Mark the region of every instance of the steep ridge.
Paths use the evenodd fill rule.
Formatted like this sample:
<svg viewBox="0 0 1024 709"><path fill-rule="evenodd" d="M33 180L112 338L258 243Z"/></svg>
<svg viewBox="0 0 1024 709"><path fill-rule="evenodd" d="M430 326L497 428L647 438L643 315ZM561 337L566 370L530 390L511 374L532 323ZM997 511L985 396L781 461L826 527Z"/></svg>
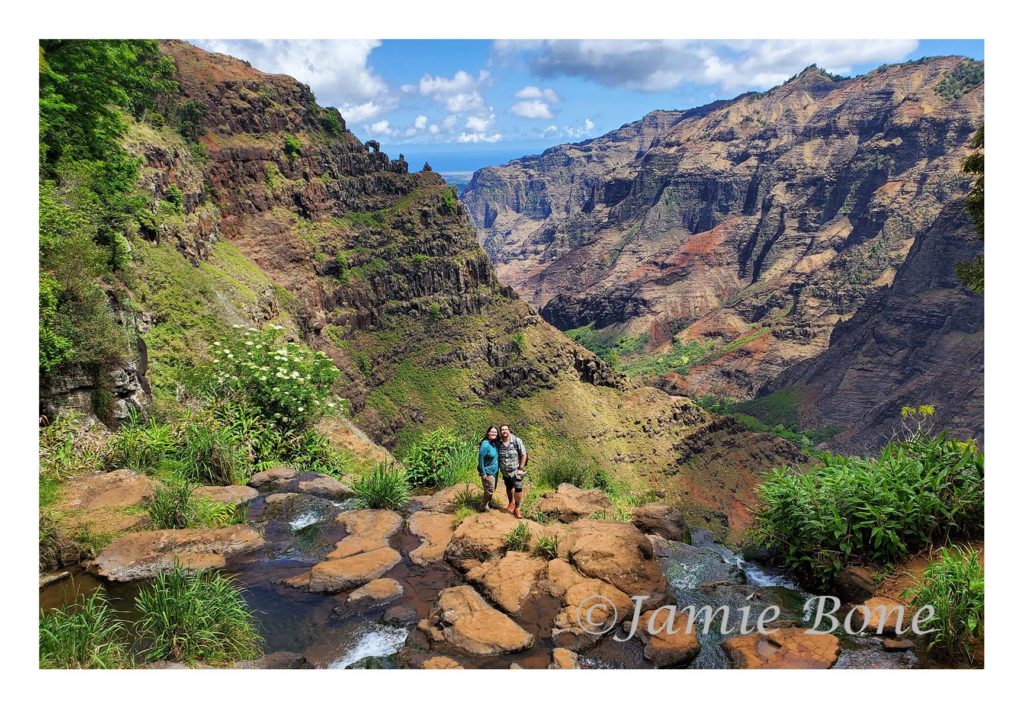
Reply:
<svg viewBox="0 0 1024 709"><path fill-rule="evenodd" d="M391 159L372 142L361 144L335 110L318 107L309 89L288 77L266 75L239 60L206 52L184 42L164 42L161 47L175 60L181 95L167 98L196 141L183 140L178 132L141 123L134 126L128 148L144 160L142 182L156 202L180 201L179 214L167 213L137 245L138 301L154 390L174 393L175 378L206 353L206 343L231 324L281 323L291 335L328 354L342 370L353 421L376 442L401 451L417 433L443 426L474 432L491 423L508 422L531 444L534 462L556 455L586 455L641 491L651 491L684 508L693 520L736 537L745 525L758 473L775 465L802 461L798 449L769 435L730 430L728 422L697 407L690 400L647 387L635 387L589 351L573 343L498 280L455 193L433 172L410 173L403 158ZM721 449L730 463L706 465Z"/></svg>
<svg viewBox="0 0 1024 709"><path fill-rule="evenodd" d="M979 76L977 63L958 57L939 57L877 69L861 77L843 80L811 67L777 88L684 112L657 112L602 137L477 171L463 198L499 276L554 324L615 361L620 368L675 392L745 399L776 390L799 376L796 370L774 384L783 372L822 355L821 363L847 358L882 386L884 403L864 388L836 414L825 414L824 392L841 392L840 368L819 366L816 387L797 388L802 425L846 425L833 442L843 448L864 430L874 431L865 442L873 445L903 404L917 403L908 397L932 395L958 433L978 436L981 425L981 302L952 279L953 261L925 255L910 268L912 254L939 247L945 256L971 256L982 248L975 239L954 248L952 243L967 233L953 226L951 209L970 184L960 167L970 138L982 120L984 87L976 80L958 84L949 77ZM866 323L892 304L894 293L903 293L899 336L963 359L947 367L914 349L899 357L884 348L853 351L869 337ZM928 310L963 302L956 328L942 328ZM919 287L931 293L927 307L914 301Z"/></svg>

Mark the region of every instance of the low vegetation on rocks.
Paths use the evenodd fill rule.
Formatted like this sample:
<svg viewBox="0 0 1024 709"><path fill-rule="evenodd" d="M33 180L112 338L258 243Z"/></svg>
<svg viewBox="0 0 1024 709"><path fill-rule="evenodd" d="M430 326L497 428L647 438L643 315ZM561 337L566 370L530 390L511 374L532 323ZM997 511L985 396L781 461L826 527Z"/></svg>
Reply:
<svg viewBox="0 0 1024 709"><path fill-rule="evenodd" d="M355 483L353 488L360 506L372 509L392 510L401 508L407 503L410 495L409 483L405 471L399 466L392 462L382 462L374 465L373 469L358 479Z"/></svg>
<svg viewBox="0 0 1024 709"><path fill-rule="evenodd" d="M927 627L933 631L928 637L928 648L947 658L973 662L978 641L982 638L984 619L984 576L979 553L970 549L955 546L942 549L940 558L925 569L921 584L906 593L916 607L933 606L936 615Z"/></svg>

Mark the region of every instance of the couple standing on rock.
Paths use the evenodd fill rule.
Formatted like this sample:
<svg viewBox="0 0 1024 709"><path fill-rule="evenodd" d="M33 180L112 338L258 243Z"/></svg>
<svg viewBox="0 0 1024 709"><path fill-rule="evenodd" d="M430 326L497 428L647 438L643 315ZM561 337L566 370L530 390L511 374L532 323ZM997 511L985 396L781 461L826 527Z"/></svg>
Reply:
<svg viewBox="0 0 1024 709"><path fill-rule="evenodd" d="M484 511L491 508L492 497L496 487L497 476L500 472L504 481L509 502L507 508L517 519L522 517L521 510L523 491L523 480L526 473L527 454L525 445L521 439L512 434L508 425L502 425L500 429L494 426L489 427L480 443L478 462L478 469L484 489L484 502L482 507Z"/></svg>

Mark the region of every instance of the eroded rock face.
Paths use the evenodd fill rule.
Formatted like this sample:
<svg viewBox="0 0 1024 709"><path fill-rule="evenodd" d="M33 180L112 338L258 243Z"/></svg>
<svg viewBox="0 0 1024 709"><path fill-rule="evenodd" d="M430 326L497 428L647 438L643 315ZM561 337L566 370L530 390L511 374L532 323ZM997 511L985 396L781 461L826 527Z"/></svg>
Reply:
<svg viewBox="0 0 1024 709"><path fill-rule="evenodd" d="M804 627L777 628L773 633L766 635L756 633L734 636L721 644L734 668L747 669L826 669L832 667L838 659L840 652L839 640L832 634L807 634Z"/></svg>
<svg viewBox="0 0 1024 709"><path fill-rule="evenodd" d="M500 277L561 330L591 325L609 342L625 334L644 339L643 355L666 355L676 342L693 348L695 363L659 381L668 391L708 393L739 399L754 397L786 370L834 348L839 351L811 372L789 378L806 428L832 424L850 428L837 445L875 445L900 417L896 397L909 391L942 392L949 405L939 426L977 437L981 432L981 300L956 284L951 265L982 252L978 240L958 238L939 216L961 198L968 185L961 170L967 144L983 117L983 84L952 101L935 92L942 80L970 59L939 57L877 70L857 78L836 80L810 68L777 88L686 111L657 111L603 136L477 171L462 198ZM901 269L935 224L948 235L929 266L914 277ZM950 363L971 362L969 378ZM872 312L871 322L854 322L865 307ZM843 401L834 415L826 411L838 395Z"/></svg>
<svg viewBox="0 0 1024 709"><path fill-rule="evenodd" d="M466 575L466 580L478 585L489 599L505 611L516 617L520 613L527 598L536 588L547 569L548 563L541 558L522 552L509 552L502 557L484 562L468 571Z"/></svg>
<svg viewBox="0 0 1024 709"><path fill-rule="evenodd" d="M542 512L566 523L594 514L611 511L614 507L602 491L594 489L583 490L568 483L561 483L556 491L545 493L537 503L538 509Z"/></svg>
<svg viewBox="0 0 1024 709"><path fill-rule="evenodd" d="M633 524L642 531L648 534L657 535L668 540L689 542L690 537L688 528L679 509L663 503L650 503L635 508L632 517Z"/></svg>
<svg viewBox="0 0 1024 709"><path fill-rule="evenodd" d="M236 505L247 503L259 495L258 491L251 487L239 485L229 485L227 486L205 486L197 488L193 493L194 496L203 497L220 503Z"/></svg>
<svg viewBox="0 0 1024 709"><path fill-rule="evenodd" d="M410 560L417 565L423 566L440 561L444 558L445 551L454 533L454 515L437 512L419 511L409 516L407 523L410 532L418 536L422 541L421 545L409 553Z"/></svg>
<svg viewBox="0 0 1024 709"><path fill-rule="evenodd" d="M187 569L197 570L224 567L227 558L262 548L264 541L257 531L244 524L218 529L161 530L131 533L121 537L110 544L87 567L90 572L109 580L122 582L151 578L161 571L169 570L176 562Z"/></svg>
<svg viewBox="0 0 1024 709"><path fill-rule="evenodd" d="M566 543L570 560L583 574L606 581L629 596L644 595L650 597L646 603L656 606L664 599L667 585L665 575L654 557L653 547L649 539L631 524L604 520L581 520L569 526L569 537Z"/></svg>
<svg viewBox="0 0 1024 709"><path fill-rule="evenodd" d="M434 643L444 643L470 654L486 656L517 652L532 646L535 638L509 618L491 606L471 586L459 586L446 589L440 593L429 618L421 621L419 626Z"/></svg>

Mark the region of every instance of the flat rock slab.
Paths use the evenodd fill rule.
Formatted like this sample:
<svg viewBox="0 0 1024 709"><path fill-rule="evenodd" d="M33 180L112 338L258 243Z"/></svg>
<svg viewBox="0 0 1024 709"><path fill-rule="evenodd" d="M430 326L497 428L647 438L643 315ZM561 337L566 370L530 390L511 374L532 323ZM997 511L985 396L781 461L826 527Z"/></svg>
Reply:
<svg viewBox="0 0 1024 709"><path fill-rule="evenodd" d="M300 481L298 484L299 491L316 496L336 500L343 500L354 496L355 492L349 487L337 479L333 477L325 475L320 475L313 479Z"/></svg>
<svg viewBox="0 0 1024 709"><path fill-rule="evenodd" d="M175 562L191 570L223 567L228 558L261 548L265 541L256 530L244 524L218 529L159 530L131 533L119 538L106 547L87 567L90 572L113 581L124 582L154 577L160 572L172 568Z"/></svg>
<svg viewBox="0 0 1024 709"><path fill-rule="evenodd" d="M548 667L550 669L579 669L579 656L574 652L565 648L555 648L552 652L552 660Z"/></svg>
<svg viewBox="0 0 1024 709"><path fill-rule="evenodd" d="M333 592L344 591L358 587L380 577L401 561L401 556L399 552L389 547L382 547L377 549L342 558L330 559L315 565L309 572L288 581L289 585L304 586L311 592Z"/></svg>
<svg viewBox="0 0 1024 709"><path fill-rule="evenodd" d="M224 504L238 505L246 503L257 497L259 494L257 490L249 486L237 485L230 485L226 486L204 486L196 488L192 495Z"/></svg>
<svg viewBox="0 0 1024 709"><path fill-rule="evenodd" d="M256 488L262 488L266 486L275 486L290 481L298 474L296 470L284 467L279 467L259 472L252 476L248 482L248 485Z"/></svg>
<svg viewBox="0 0 1024 709"><path fill-rule="evenodd" d="M651 605L658 605L664 599L668 581L661 567L656 560L652 542L632 524L612 521L594 520L581 520L571 524L564 545L568 550L568 558L584 575L605 580L629 596L647 595ZM560 537L559 548L563 549L563 541Z"/></svg>
<svg viewBox="0 0 1024 709"><path fill-rule="evenodd" d="M482 493L482 488L464 482L441 490L429 496L416 496L411 501L415 510L418 505L419 510L432 512L451 513L455 511L457 501L461 495L469 495Z"/></svg>
<svg viewBox="0 0 1024 709"><path fill-rule="evenodd" d="M487 656L517 652L533 646L534 637L505 615L488 604L475 589L469 586L459 586L446 589L440 593L429 618L422 620L418 626L434 643L444 643L469 654Z"/></svg>
<svg viewBox="0 0 1024 709"><path fill-rule="evenodd" d="M421 669L463 669L465 668L452 658L443 655L433 657L426 660L421 664Z"/></svg>
<svg viewBox="0 0 1024 709"><path fill-rule="evenodd" d="M368 510L350 510L337 515L336 522L344 525L349 536L337 543L335 549L326 557L330 559L338 559L375 550L387 546L390 538L402 527L402 517L395 511L366 509Z"/></svg>
<svg viewBox="0 0 1024 709"><path fill-rule="evenodd" d="M897 600L882 596L875 596L852 608L851 613L851 623L854 630L863 627L866 632L872 634L879 632L889 635L894 635L897 631L897 621L902 617L902 628L904 632L909 626L913 613Z"/></svg>
<svg viewBox="0 0 1024 709"><path fill-rule="evenodd" d="M418 536L422 541L421 545L409 553L410 560L417 565L425 566L443 559L446 549L452 538L454 531L454 515L438 512L420 511L414 513L408 518L407 523L410 532Z"/></svg>
<svg viewBox="0 0 1024 709"><path fill-rule="evenodd" d="M153 483L145 476L126 469L119 469L113 471L88 474L71 478L66 485L61 504L61 509L74 510L92 510L142 505L153 499Z"/></svg>
<svg viewBox="0 0 1024 709"><path fill-rule="evenodd" d="M328 475L309 472L301 472L285 467L277 467L253 475L248 482L249 486L256 488L263 492L290 492L303 493L331 500L342 500L354 496L354 491L338 479Z"/></svg>
<svg viewBox="0 0 1024 709"><path fill-rule="evenodd" d="M545 493L537 503L538 510L557 519L562 522L568 523L593 514L612 511L613 505L602 491L594 489L583 490L568 483L561 483L555 491Z"/></svg>
<svg viewBox="0 0 1024 709"><path fill-rule="evenodd" d="M404 588L397 580L388 578L380 578L371 581L351 592L346 602L352 604L364 601L369 601L374 605L390 602L402 596L404 592Z"/></svg>
<svg viewBox="0 0 1024 709"><path fill-rule="evenodd" d="M516 616L522 611L524 602L546 573L548 562L538 557L522 552L509 552L504 556L484 562L467 572L466 579L482 588L487 597L505 611Z"/></svg>
<svg viewBox="0 0 1024 709"><path fill-rule="evenodd" d="M477 514L463 521L453 533L452 539L445 552L445 558L459 569L466 571L486 559L502 552L506 546L505 537L513 531L520 523L524 523L531 530L531 543L535 543L544 530L541 526L531 520L519 520L504 511L491 510L485 513Z"/></svg>
<svg viewBox="0 0 1024 709"><path fill-rule="evenodd" d="M723 642L722 646L734 667L742 669L826 669L832 667L838 659L840 652L839 640L832 634L808 634L804 627L777 628L773 633L765 635L757 633L735 636Z"/></svg>

